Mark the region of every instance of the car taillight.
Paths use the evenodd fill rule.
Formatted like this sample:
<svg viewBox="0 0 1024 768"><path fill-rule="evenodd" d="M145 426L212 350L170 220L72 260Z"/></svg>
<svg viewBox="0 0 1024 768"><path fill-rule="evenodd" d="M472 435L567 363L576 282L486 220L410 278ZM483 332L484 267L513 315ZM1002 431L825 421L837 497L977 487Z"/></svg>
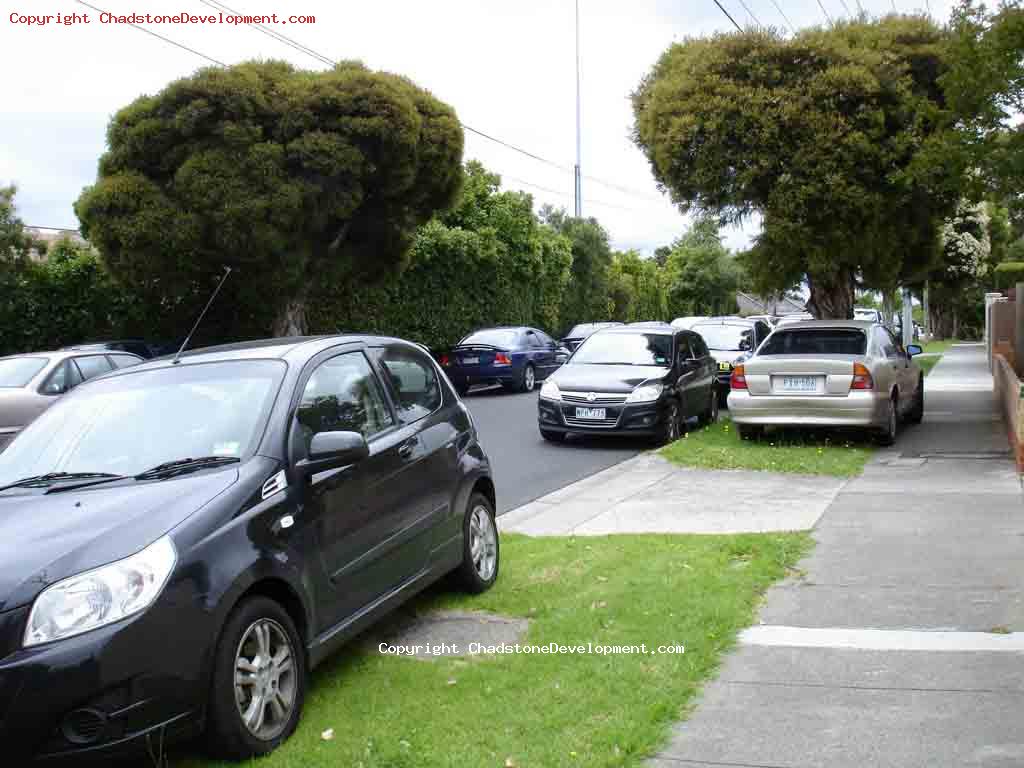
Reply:
<svg viewBox="0 0 1024 768"><path fill-rule="evenodd" d="M873 380L869 370L862 363L854 363L853 370L853 378L851 384L851 390L873 390Z"/></svg>
<svg viewBox="0 0 1024 768"><path fill-rule="evenodd" d="M450 366L450 361L448 354L443 354L440 358L440 364L443 366Z"/></svg>
<svg viewBox="0 0 1024 768"><path fill-rule="evenodd" d="M503 365L511 365L511 360L506 354L502 352L497 352L494 359L494 364Z"/></svg>
<svg viewBox="0 0 1024 768"><path fill-rule="evenodd" d="M734 390L747 390L747 384L745 376L745 368L742 364L733 368L730 379L730 388Z"/></svg>

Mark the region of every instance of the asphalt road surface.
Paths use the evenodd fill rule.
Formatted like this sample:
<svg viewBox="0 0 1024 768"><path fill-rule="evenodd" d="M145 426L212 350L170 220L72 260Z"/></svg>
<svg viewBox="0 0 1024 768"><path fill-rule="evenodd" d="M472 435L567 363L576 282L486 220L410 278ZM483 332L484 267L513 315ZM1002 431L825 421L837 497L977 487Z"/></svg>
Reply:
<svg viewBox="0 0 1024 768"><path fill-rule="evenodd" d="M491 459L494 475L499 515L629 458L651 447L647 441L617 438L571 438L564 444L547 443L540 436L537 425L537 393L509 393L498 387L472 391L463 398L473 415L483 446Z"/></svg>

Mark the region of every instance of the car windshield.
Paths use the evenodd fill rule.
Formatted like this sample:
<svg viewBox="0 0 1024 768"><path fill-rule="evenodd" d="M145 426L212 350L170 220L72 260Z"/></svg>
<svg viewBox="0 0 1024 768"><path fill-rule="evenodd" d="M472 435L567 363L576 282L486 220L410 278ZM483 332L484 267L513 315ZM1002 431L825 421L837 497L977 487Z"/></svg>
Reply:
<svg viewBox="0 0 1024 768"><path fill-rule="evenodd" d="M812 329L777 331L766 342L758 355L822 355L826 354L845 355L863 355L866 350L866 336L862 331L854 329L828 328L830 329Z"/></svg>
<svg viewBox="0 0 1024 768"><path fill-rule="evenodd" d="M691 329L700 334L704 339L707 345L711 350L724 351L753 351L753 330L751 326L735 324L698 324Z"/></svg>
<svg viewBox="0 0 1024 768"><path fill-rule="evenodd" d="M508 329L489 329L475 332L464 338L459 345L470 345L477 344L505 348L515 347L520 331Z"/></svg>
<svg viewBox="0 0 1024 768"><path fill-rule="evenodd" d="M99 473L134 475L161 464L175 460L213 456L242 459L256 449L286 367L282 360L244 360L170 367L102 379L84 385L43 413L0 456L0 486L30 477L55 473Z"/></svg>
<svg viewBox="0 0 1024 768"><path fill-rule="evenodd" d="M570 361L574 364L607 364L638 365L668 367L671 360L672 336L664 334L602 333L589 336Z"/></svg>
<svg viewBox="0 0 1024 768"><path fill-rule="evenodd" d="M32 379L48 362L48 358L30 357L0 359L0 388L20 388L26 386Z"/></svg>
<svg viewBox="0 0 1024 768"><path fill-rule="evenodd" d="M593 324L582 324L574 327L572 329L566 336L566 338L579 338L588 336L596 331L601 327Z"/></svg>

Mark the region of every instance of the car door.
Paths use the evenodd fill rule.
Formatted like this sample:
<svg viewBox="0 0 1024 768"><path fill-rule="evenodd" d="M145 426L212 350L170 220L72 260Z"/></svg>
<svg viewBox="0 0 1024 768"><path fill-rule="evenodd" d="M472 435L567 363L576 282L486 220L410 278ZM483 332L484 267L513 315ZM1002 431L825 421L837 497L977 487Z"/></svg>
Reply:
<svg viewBox="0 0 1024 768"><path fill-rule="evenodd" d="M915 371L911 364L911 357L906 351L900 338L895 336L886 328L886 333L890 335L895 350L894 367L897 377L900 395L900 411L904 411L912 405L918 384L918 379Z"/></svg>
<svg viewBox="0 0 1024 768"><path fill-rule="evenodd" d="M534 366L535 374L538 380L542 379L548 375L554 363L554 350L548 349L536 329L528 328L524 333L528 359Z"/></svg>
<svg viewBox="0 0 1024 768"><path fill-rule="evenodd" d="M879 359L872 373L878 380L875 388L882 392L890 392L894 386L902 389L902 366L895 338L891 331L883 326L876 326L875 333L879 355Z"/></svg>
<svg viewBox="0 0 1024 768"><path fill-rule="evenodd" d="M559 346L552 338L542 331L537 330L536 334L542 345L544 352L544 370L542 374L542 378L546 378L552 374L561 364L558 358Z"/></svg>
<svg viewBox="0 0 1024 768"><path fill-rule="evenodd" d="M70 357L56 366L46 379L40 388L40 394L54 397L62 395L79 385L84 380L80 371Z"/></svg>
<svg viewBox="0 0 1024 768"><path fill-rule="evenodd" d="M676 385L685 418L695 415L699 409L696 405L697 392L695 388L699 380L700 366L693 356L689 341L685 333L677 333L674 340L675 356Z"/></svg>
<svg viewBox="0 0 1024 768"><path fill-rule="evenodd" d="M352 350L315 359L300 384L300 394L291 431L291 454L294 461L306 456L314 434L325 431L352 431L361 433L368 440L369 456L359 463L312 476L306 495L304 514L310 514L330 589L321 601L322 630L353 617L416 575L424 566L425 557L418 557L408 537L403 535L418 513L416 488L406 486L406 469L415 449L408 441L414 431L400 426L377 375L363 350Z"/></svg>
<svg viewBox="0 0 1024 768"><path fill-rule="evenodd" d="M406 344L394 344L373 349L370 354L384 375L400 424L415 430L414 441L415 451L408 459L409 465L404 474L406 490L415 491L420 511L410 535L425 536L427 551L451 537L443 532L453 515L452 505L459 476L457 440L458 434L451 416L451 409L457 406L455 399L444 397L447 390L442 384L436 366L428 355Z"/></svg>
<svg viewBox="0 0 1024 768"><path fill-rule="evenodd" d="M685 336L689 344L693 358L697 365L697 375L694 383L695 401L698 413L704 411L710 402L716 379L717 369L717 364L703 340L698 334L686 331Z"/></svg>

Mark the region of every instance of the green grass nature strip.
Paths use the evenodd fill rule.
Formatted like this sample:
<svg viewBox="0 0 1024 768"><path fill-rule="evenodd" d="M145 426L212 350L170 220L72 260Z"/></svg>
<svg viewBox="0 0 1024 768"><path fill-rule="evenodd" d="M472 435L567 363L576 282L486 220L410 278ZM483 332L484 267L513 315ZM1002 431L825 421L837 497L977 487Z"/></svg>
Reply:
<svg viewBox="0 0 1024 768"><path fill-rule="evenodd" d="M758 440L741 440L733 422L724 417L716 424L690 433L661 451L662 456L679 465L710 469L740 469L846 477L859 475L875 450L871 437L852 434L795 430L769 433Z"/></svg>
<svg viewBox="0 0 1024 768"><path fill-rule="evenodd" d="M665 743L671 724L684 717L698 688L715 670L740 629L752 623L764 590L787 573L812 544L807 533L722 536L645 535L592 538L531 538L515 535L502 536L502 571L495 587L484 595L469 598L434 589L413 605L420 612L436 608L486 611L530 619L527 644L686 645L683 655L514 655L426 661L369 654L356 641L315 673L304 716L295 737L258 765L270 768L473 768L486 766L532 768L638 766ZM208 768L216 763L185 755L171 761L174 768ZM326 729L334 729L333 740L320 738Z"/></svg>

